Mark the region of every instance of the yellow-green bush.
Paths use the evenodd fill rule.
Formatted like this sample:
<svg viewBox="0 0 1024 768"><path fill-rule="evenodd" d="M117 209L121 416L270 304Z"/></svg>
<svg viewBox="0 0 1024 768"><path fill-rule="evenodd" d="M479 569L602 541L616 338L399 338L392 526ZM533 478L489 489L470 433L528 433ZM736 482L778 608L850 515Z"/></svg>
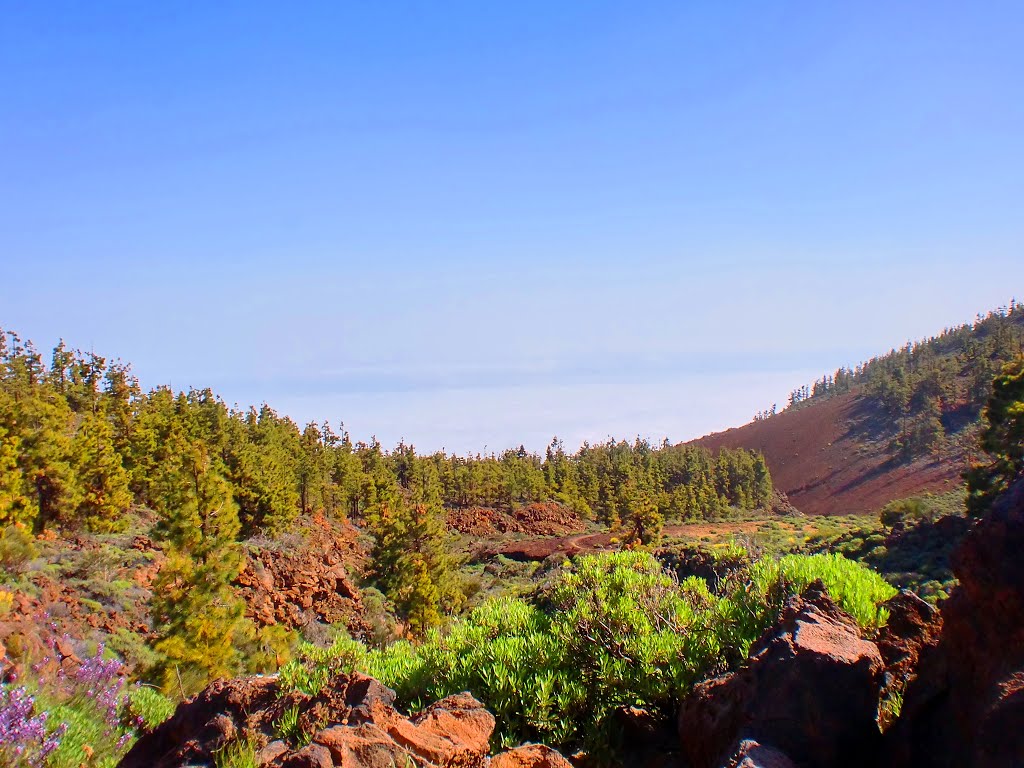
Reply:
<svg viewBox="0 0 1024 768"><path fill-rule="evenodd" d="M767 559L751 564L744 578L730 581L725 594L714 594L700 578L675 581L648 552L630 551L583 557L565 568L530 601L507 597L490 599L444 631L432 629L418 646L405 641L368 652L355 641L341 641L326 650L308 646L280 673L285 686L313 693L334 673L358 668L396 690L400 704L414 710L441 697L467 690L486 704L497 719L495 747L532 740L572 749L583 747L597 760L613 758L619 739L613 714L619 707L640 706L667 718L696 681L743 661L753 641L776 619L786 595L801 591L810 581L821 579L837 602L866 628L876 627L886 619L877 604L895 592L874 573L839 556L789 556L778 561Z"/></svg>

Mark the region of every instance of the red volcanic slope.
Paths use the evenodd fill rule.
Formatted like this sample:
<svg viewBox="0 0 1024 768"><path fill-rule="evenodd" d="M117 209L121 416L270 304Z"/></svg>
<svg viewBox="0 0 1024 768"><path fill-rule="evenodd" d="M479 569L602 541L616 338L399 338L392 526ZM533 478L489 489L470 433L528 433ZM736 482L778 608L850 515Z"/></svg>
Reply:
<svg viewBox="0 0 1024 768"><path fill-rule="evenodd" d="M840 395L737 428L709 435L692 442L715 451L722 447L756 449L764 454L776 488L784 492L798 509L809 514L873 513L892 500L928 492L939 493L951 490L959 485L964 463L962 455L920 459L910 463L891 462L887 449L889 438L882 436L894 427L874 402L854 392Z"/></svg>

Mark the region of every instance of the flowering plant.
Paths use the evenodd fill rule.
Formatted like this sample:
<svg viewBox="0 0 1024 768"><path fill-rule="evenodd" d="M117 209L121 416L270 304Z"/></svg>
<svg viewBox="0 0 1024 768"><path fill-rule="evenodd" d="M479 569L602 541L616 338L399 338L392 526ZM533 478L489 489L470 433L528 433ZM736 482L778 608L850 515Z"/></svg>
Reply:
<svg viewBox="0 0 1024 768"><path fill-rule="evenodd" d="M55 675L45 674L54 661L67 660L71 639L65 635L60 642L54 639L50 643L52 655L31 666L27 682L18 687L0 686L0 765L16 768L35 768L43 766L85 766L114 764L135 735L134 723L124 722L127 699L125 667L117 658L105 658L103 644L98 646L95 654L75 663L59 666Z"/></svg>
<svg viewBox="0 0 1024 768"><path fill-rule="evenodd" d="M11 766L42 766L50 754L58 747L66 726L62 725L48 733L46 711L35 715L35 699L24 686L14 688L0 687L0 764Z"/></svg>

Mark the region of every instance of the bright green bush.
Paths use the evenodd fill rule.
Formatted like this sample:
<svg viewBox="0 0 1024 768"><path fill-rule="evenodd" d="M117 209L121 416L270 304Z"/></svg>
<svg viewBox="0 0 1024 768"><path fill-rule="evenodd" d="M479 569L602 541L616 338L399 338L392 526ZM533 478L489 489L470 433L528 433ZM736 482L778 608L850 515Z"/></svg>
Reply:
<svg viewBox="0 0 1024 768"><path fill-rule="evenodd" d="M863 626L876 626L883 618L874 605L893 591L863 567L841 558L800 556L757 562L728 596L713 595L703 580L694 578L678 583L649 554L636 551L584 557L562 571L538 597L536 606L519 599L499 598L484 603L445 634L434 629L419 647L403 642L367 655L363 669L397 691L401 702L413 708L450 694L468 689L488 706L497 718L496 746L529 739L570 747L581 746L598 758L610 756L617 741L612 713L620 707L641 706L667 717L696 680L743 660L752 643L777 616L784 598L819 577Z"/></svg>
<svg viewBox="0 0 1024 768"><path fill-rule="evenodd" d="M876 573L865 567L838 554L820 554L816 555L789 555L779 560L779 567L782 578L791 586L791 592L800 592L814 580L821 580L832 598L865 629L876 629L885 624L888 618L888 611L879 604L896 595L897 591Z"/></svg>
<svg viewBox="0 0 1024 768"><path fill-rule="evenodd" d="M172 716L176 708L176 703L171 699L154 688L140 685L131 689L128 694L127 715L140 730L151 731Z"/></svg>
<svg viewBox="0 0 1024 768"><path fill-rule="evenodd" d="M350 672L358 666L366 654L366 648L357 641L341 636L330 646L322 647L306 642L300 643L296 658L283 665L279 673L280 686L283 692L294 690L310 695L317 695L330 679L338 674Z"/></svg>
<svg viewBox="0 0 1024 768"><path fill-rule="evenodd" d="M494 747L532 740L570 749L583 748L597 761L613 760L619 742L614 713L619 707L638 706L664 717L671 717L679 701L696 681L743 661L751 645L777 617L785 597L820 578L838 602L865 627L875 627L886 618L876 605L894 592L880 578L856 563L834 556L790 556L778 561L765 559L749 565L743 577L730 580L723 595L715 595L702 579L690 578L678 583L649 553L634 550L584 557L564 568L530 601L508 597L489 599L444 632L433 628L419 645L403 641L368 652L355 641L340 641L329 648L303 647L298 658L281 669L282 688L316 693L333 673L358 668L396 690L400 704L413 710L445 696L468 690L488 707L497 719Z"/></svg>

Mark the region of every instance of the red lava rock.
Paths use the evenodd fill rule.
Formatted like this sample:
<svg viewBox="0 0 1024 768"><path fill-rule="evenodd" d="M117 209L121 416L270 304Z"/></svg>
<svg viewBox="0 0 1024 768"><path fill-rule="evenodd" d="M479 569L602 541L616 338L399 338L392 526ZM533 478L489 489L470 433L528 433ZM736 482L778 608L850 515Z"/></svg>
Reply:
<svg viewBox="0 0 1024 768"><path fill-rule="evenodd" d="M586 526L579 516L569 508L554 502L528 504L509 512L487 507L456 508L449 511L447 517L447 526L465 534L486 538L493 538L510 533L521 533L536 536L562 536L582 532Z"/></svg>
<svg viewBox="0 0 1024 768"><path fill-rule="evenodd" d="M486 755L489 750L489 740L495 726L495 719L478 700L465 693L447 697L431 705L412 718L419 735L428 735L450 743L452 747L442 746L442 751L438 755L442 762L464 754Z"/></svg>
<svg viewBox="0 0 1024 768"><path fill-rule="evenodd" d="M369 630L362 620L363 608L360 593L350 576L349 569L361 570L365 557L356 541L357 531L349 524L333 523L318 515L312 519L305 540L296 549L289 551L262 549L251 555L235 584L236 590L247 606L246 615L262 626L282 624L290 628L300 628L313 619L326 624L344 623L351 633L359 638Z"/></svg>
<svg viewBox="0 0 1024 768"><path fill-rule="evenodd" d="M132 747L119 764L121 768L167 768L190 765L212 765L214 753L249 727L252 713L273 712L278 699L277 680L268 676L215 682L196 697L180 705L173 716L150 733L145 735Z"/></svg>
<svg viewBox="0 0 1024 768"><path fill-rule="evenodd" d="M890 618L875 640L886 666L887 687L902 690L910 680L915 677L921 653L938 643L942 627L942 618L938 610L908 590L904 590L884 604L890 613Z"/></svg>
<svg viewBox="0 0 1024 768"><path fill-rule="evenodd" d="M291 754L278 764L283 768L333 768L335 764L330 751L325 746L318 744L310 744Z"/></svg>
<svg viewBox="0 0 1024 768"><path fill-rule="evenodd" d="M926 765L938 768L1007 768L1024 766L1024 556L1024 479L1019 479L967 536L952 558L953 570L960 582L942 608L942 629L938 644L922 651L916 678L908 686L901 715L886 736L885 765L896 768Z"/></svg>
<svg viewBox="0 0 1024 768"><path fill-rule="evenodd" d="M252 678L214 683L194 699L179 706L173 717L150 734L143 736L123 759L120 768L178 768L214 765L216 752L235 739L248 739L260 749L258 764L278 768L342 766L349 768L430 768L484 768L496 720L481 703L468 694L448 696L408 719L394 708L395 693L370 677L357 674L336 676L315 698L296 692L281 693L276 678ZM313 742L298 750L277 739L275 724L292 707L298 708L300 728L311 735ZM521 763L509 763L506 768L537 766L541 768L564 768L564 759L553 752L538 748L523 754ZM535 763L525 762L534 751L538 757Z"/></svg>
<svg viewBox="0 0 1024 768"><path fill-rule="evenodd" d="M877 763L880 735L875 718L885 669L881 655L876 645L862 638L856 622L837 607L819 582L814 582L799 596L788 600L779 621L755 644L748 662L740 671L699 684L683 703L678 723L683 751L694 768L716 768L739 754L741 743L746 739L781 752L798 765L858 767Z"/></svg>
<svg viewBox="0 0 1024 768"><path fill-rule="evenodd" d="M68 637L61 637L56 640L56 648L60 655L64 658L76 656L74 649Z"/></svg>
<svg viewBox="0 0 1024 768"><path fill-rule="evenodd" d="M359 766L389 768L414 762L409 752L398 744L376 725L367 723L355 727L337 726L321 731L316 737L316 743L327 748L333 761L332 765L347 766Z"/></svg>
<svg viewBox="0 0 1024 768"><path fill-rule="evenodd" d="M558 752L546 746L538 744L529 744L495 755L490 761L490 768L571 768L572 764Z"/></svg>
<svg viewBox="0 0 1024 768"><path fill-rule="evenodd" d="M288 746L284 741L277 740L269 743L258 752L256 756L256 761L258 765L266 765L283 756L290 751Z"/></svg>

